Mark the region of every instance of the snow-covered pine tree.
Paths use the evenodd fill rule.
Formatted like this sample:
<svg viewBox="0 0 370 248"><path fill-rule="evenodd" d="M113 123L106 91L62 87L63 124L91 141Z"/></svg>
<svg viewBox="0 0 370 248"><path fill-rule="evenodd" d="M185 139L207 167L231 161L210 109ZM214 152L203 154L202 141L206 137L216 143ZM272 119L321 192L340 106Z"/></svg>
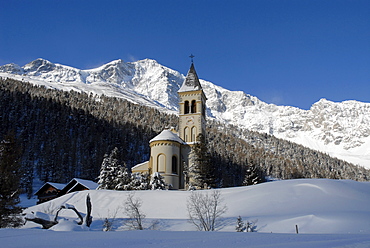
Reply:
<svg viewBox="0 0 370 248"><path fill-rule="evenodd" d="M126 186L125 190L146 190L150 189L150 177L148 173L141 173L137 172L131 174L131 179L130 183Z"/></svg>
<svg viewBox="0 0 370 248"><path fill-rule="evenodd" d="M246 170L246 171L243 183L244 186L254 185L262 182L263 181L262 179L261 172L258 170L256 165L252 162L250 162Z"/></svg>
<svg viewBox="0 0 370 248"><path fill-rule="evenodd" d="M190 165L188 169L189 182L193 187L200 188L211 187L215 187L216 178L215 177L215 169L211 162L210 155L207 146L205 137L200 133L197 138L196 144L192 148L189 157Z"/></svg>
<svg viewBox="0 0 370 248"><path fill-rule="evenodd" d="M236 232L245 232L246 228L246 227L240 215L237 219L236 225L235 230L236 228Z"/></svg>
<svg viewBox="0 0 370 248"><path fill-rule="evenodd" d="M199 166L195 161L196 161L196 154L194 149L191 149L190 153L189 154L189 158L190 164L187 169L187 173L189 182L188 189L191 190L196 189L196 187L202 188L201 187L203 186L203 182Z"/></svg>
<svg viewBox="0 0 370 248"><path fill-rule="evenodd" d="M151 188L153 190L164 190L166 187L167 186L164 180L164 177L159 174L161 173L156 172L154 174L153 172L152 178L150 182Z"/></svg>
<svg viewBox="0 0 370 248"><path fill-rule="evenodd" d="M150 181L151 177L149 173L141 173L141 183L139 188L137 189L142 190L149 190L150 188Z"/></svg>
<svg viewBox="0 0 370 248"><path fill-rule="evenodd" d="M127 190L128 186L131 182L131 175L129 171L126 167L125 164L124 166L120 166L117 171L117 175L116 182L117 183L115 187L116 190Z"/></svg>
<svg viewBox="0 0 370 248"><path fill-rule="evenodd" d="M119 166L117 157L118 153L118 149L116 146L111 152L109 155L105 154L101 167L98 184L99 184L98 189L115 189L118 183L117 178Z"/></svg>

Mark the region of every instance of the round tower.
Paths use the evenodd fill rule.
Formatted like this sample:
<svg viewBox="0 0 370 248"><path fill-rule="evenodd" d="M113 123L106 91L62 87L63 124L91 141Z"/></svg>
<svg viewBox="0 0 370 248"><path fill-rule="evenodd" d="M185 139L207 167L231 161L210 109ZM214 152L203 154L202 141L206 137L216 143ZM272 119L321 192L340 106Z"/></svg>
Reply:
<svg viewBox="0 0 370 248"><path fill-rule="evenodd" d="M185 144L175 133L170 130L163 130L160 134L153 138L150 142L151 155L150 156L149 167L152 173L158 172L162 176L163 176L165 181L168 185L172 185L172 189L178 189L183 187L181 181L183 170L182 172L181 159L181 145Z"/></svg>

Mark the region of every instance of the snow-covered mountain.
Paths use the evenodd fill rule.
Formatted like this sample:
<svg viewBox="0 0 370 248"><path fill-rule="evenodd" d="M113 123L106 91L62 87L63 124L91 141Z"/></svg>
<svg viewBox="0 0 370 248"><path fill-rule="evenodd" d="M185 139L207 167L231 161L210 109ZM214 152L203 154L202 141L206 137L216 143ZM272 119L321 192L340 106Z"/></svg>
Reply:
<svg viewBox="0 0 370 248"><path fill-rule="evenodd" d="M312 105L308 111L293 107L268 104L255 97L240 91L230 91L205 80L200 80L207 97L207 115L223 122L256 131L271 134L277 137L292 141L341 159L370 168L370 103L366 103L355 101L333 102L323 99ZM0 67L0 76L12 78L63 90L75 90L124 98L132 102L158 108L164 111L177 113L178 103L178 97L177 93L185 77L178 72L161 65L154 60L148 59L127 63L121 60L116 60L94 69L82 70L63 65L52 63L43 59L38 59L21 67L15 64L8 64Z"/></svg>

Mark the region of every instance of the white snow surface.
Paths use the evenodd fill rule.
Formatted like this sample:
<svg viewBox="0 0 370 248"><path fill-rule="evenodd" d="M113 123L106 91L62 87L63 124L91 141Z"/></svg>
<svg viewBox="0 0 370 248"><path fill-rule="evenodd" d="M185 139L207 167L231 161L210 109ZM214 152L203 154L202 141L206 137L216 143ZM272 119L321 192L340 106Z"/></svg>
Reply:
<svg viewBox="0 0 370 248"><path fill-rule="evenodd" d="M168 247L185 248L193 247L212 248L244 247L253 248L341 248L368 248L370 245L370 239L368 235L360 234L342 234L312 235L249 233L204 232L179 232L157 231L140 231L118 232L73 232L69 231L61 232L56 232L45 230L36 230L32 229L24 230L0 229L0 237L1 247L6 248L18 248L22 247L33 248L64 248L68 247L91 248L113 247L158 248Z"/></svg>
<svg viewBox="0 0 370 248"><path fill-rule="evenodd" d="M256 97L240 91L230 91L205 80L200 80L207 99L207 116L228 124L233 124L239 127L269 134L301 144L307 147L327 153L332 156L370 168L370 104L353 100L341 102L334 102L322 99L312 105L309 110L304 110L294 107L269 104L261 101ZM59 64L55 64L43 59L37 59L22 67L14 64L8 64L0 67L0 77L7 77L25 81L35 84L68 91L72 90L115 97L123 98L135 103L157 108L165 112L177 113L179 100L177 93L185 78L181 73L161 65L154 60L148 59L127 63L121 60L116 60L94 69L82 70Z"/></svg>
<svg viewBox="0 0 370 248"><path fill-rule="evenodd" d="M0 230L0 241L3 247L47 247L52 242L54 247L100 247L110 245L119 245L119 247L192 247L201 244L203 248L212 247L370 247L370 183L347 180L315 179L297 179L293 180L275 181L252 186L220 189L223 204L227 205L227 211L223 216L216 232L198 232L188 220L186 203L191 191L136 191L134 197L140 198L143 203L141 209L146 215L145 226L148 227L154 220L158 220L156 230L134 231L127 231L124 222L127 217L124 212L123 205L129 192L125 191L95 190L75 192L45 203L27 208L24 212L29 215L33 212L40 216L62 205L71 204L83 214L87 213L85 203L87 194L91 196L93 222L90 229L76 224L77 218L72 210L61 210L59 217L59 223L49 230L41 230L39 225L28 221L22 229L8 229ZM256 223L256 233L235 233L236 218L240 215L245 222L248 220ZM115 218L113 232L102 232L103 218ZM298 226L299 234L295 234L295 225ZM198 193L208 193L212 190L205 190Z"/></svg>
<svg viewBox="0 0 370 248"><path fill-rule="evenodd" d="M185 144L183 140L176 134L174 133L170 130L163 130L161 133L156 136L151 140L150 139L149 143L156 141L173 141L177 142L181 144Z"/></svg>

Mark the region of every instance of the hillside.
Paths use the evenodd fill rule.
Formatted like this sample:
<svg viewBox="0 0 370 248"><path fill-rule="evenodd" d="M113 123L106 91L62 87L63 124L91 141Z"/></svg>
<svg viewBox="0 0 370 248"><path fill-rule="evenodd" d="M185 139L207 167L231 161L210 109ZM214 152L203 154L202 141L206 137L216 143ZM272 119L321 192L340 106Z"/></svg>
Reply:
<svg viewBox="0 0 370 248"><path fill-rule="evenodd" d="M270 182L253 186L219 189L223 199L222 204L227 205L227 210L218 226L218 231L235 232L236 218L240 215L244 221L251 221L255 222L257 233L295 233L295 225L299 226L299 233L306 234L370 234L370 211L368 207L370 203L370 184L366 182L357 182L350 180L309 179L296 179ZM29 213L37 211L51 213L60 206L66 203L74 205L79 211L86 213L85 199L87 194L90 195L93 207L92 213L94 220L91 230L97 231L102 230L102 219L107 218L115 218L114 227L115 232L128 229L123 224L125 217L123 206L129 192L103 190L74 192L48 202L28 208L24 212ZM196 231L195 226L188 222L187 207L187 200L192 191L148 191L136 191L134 197L140 198L143 203L141 209L146 215L145 227L149 226L154 219L160 221L156 226L156 230L167 231ZM52 230L81 230L81 226L73 226L62 223L52 227ZM61 211L61 217L75 219L75 214L71 211ZM24 228L32 228L39 225L28 222ZM211 190L205 190L198 193L207 193Z"/></svg>
<svg viewBox="0 0 370 248"><path fill-rule="evenodd" d="M74 177L95 180L98 175L103 157L115 147L119 147L119 160L129 168L150 158L148 142L165 127L176 126L178 122L177 116L164 113L152 108L137 104L118 98L94 95L72 91L68 92L36 86L12 79L0 80L0 136L4 136L10 131L14 132L21 148L20 162L23 169L22 187L32 196L32 185L35 178L44 181L67 182ZM208 150L210 154L213 174L216 179L215 183L217 187L229 187L242 185L247 169L254 165L260 177L267 176L283 179L302 178L329 178L365 181L370 179L370 171L337 159L332 158L327 155L284 140L278 139L273 136L241 129L209 120L207 126L207 134Z"/></svg>
<svg viewBox="0 0 370 248"><path fill-rule="evenodd" d="M348 101L337 103L322 99L316 103L308 110L304 110L287 106L278 106L262 102L258 98L239 91L230 91L206 81L201 80L207 99L207 116L226 124L232 124L240 128L270 134L308 147L365 167L370 167L370 150L366 149L370 144L370 103L364 103L356 101ZM178 101L177 92L184 78L180 73L161 65L155 61L150 59L126 63L121 60L116 60L94 69L82 70L58 64L55 64L43 59L37 59L22 67L12 64L0 66L0 76L13 78L52 88L67 90L73 90L101 95L102 94L126 99L134 103L157 108L162 111L176 113Z"/></svg>

